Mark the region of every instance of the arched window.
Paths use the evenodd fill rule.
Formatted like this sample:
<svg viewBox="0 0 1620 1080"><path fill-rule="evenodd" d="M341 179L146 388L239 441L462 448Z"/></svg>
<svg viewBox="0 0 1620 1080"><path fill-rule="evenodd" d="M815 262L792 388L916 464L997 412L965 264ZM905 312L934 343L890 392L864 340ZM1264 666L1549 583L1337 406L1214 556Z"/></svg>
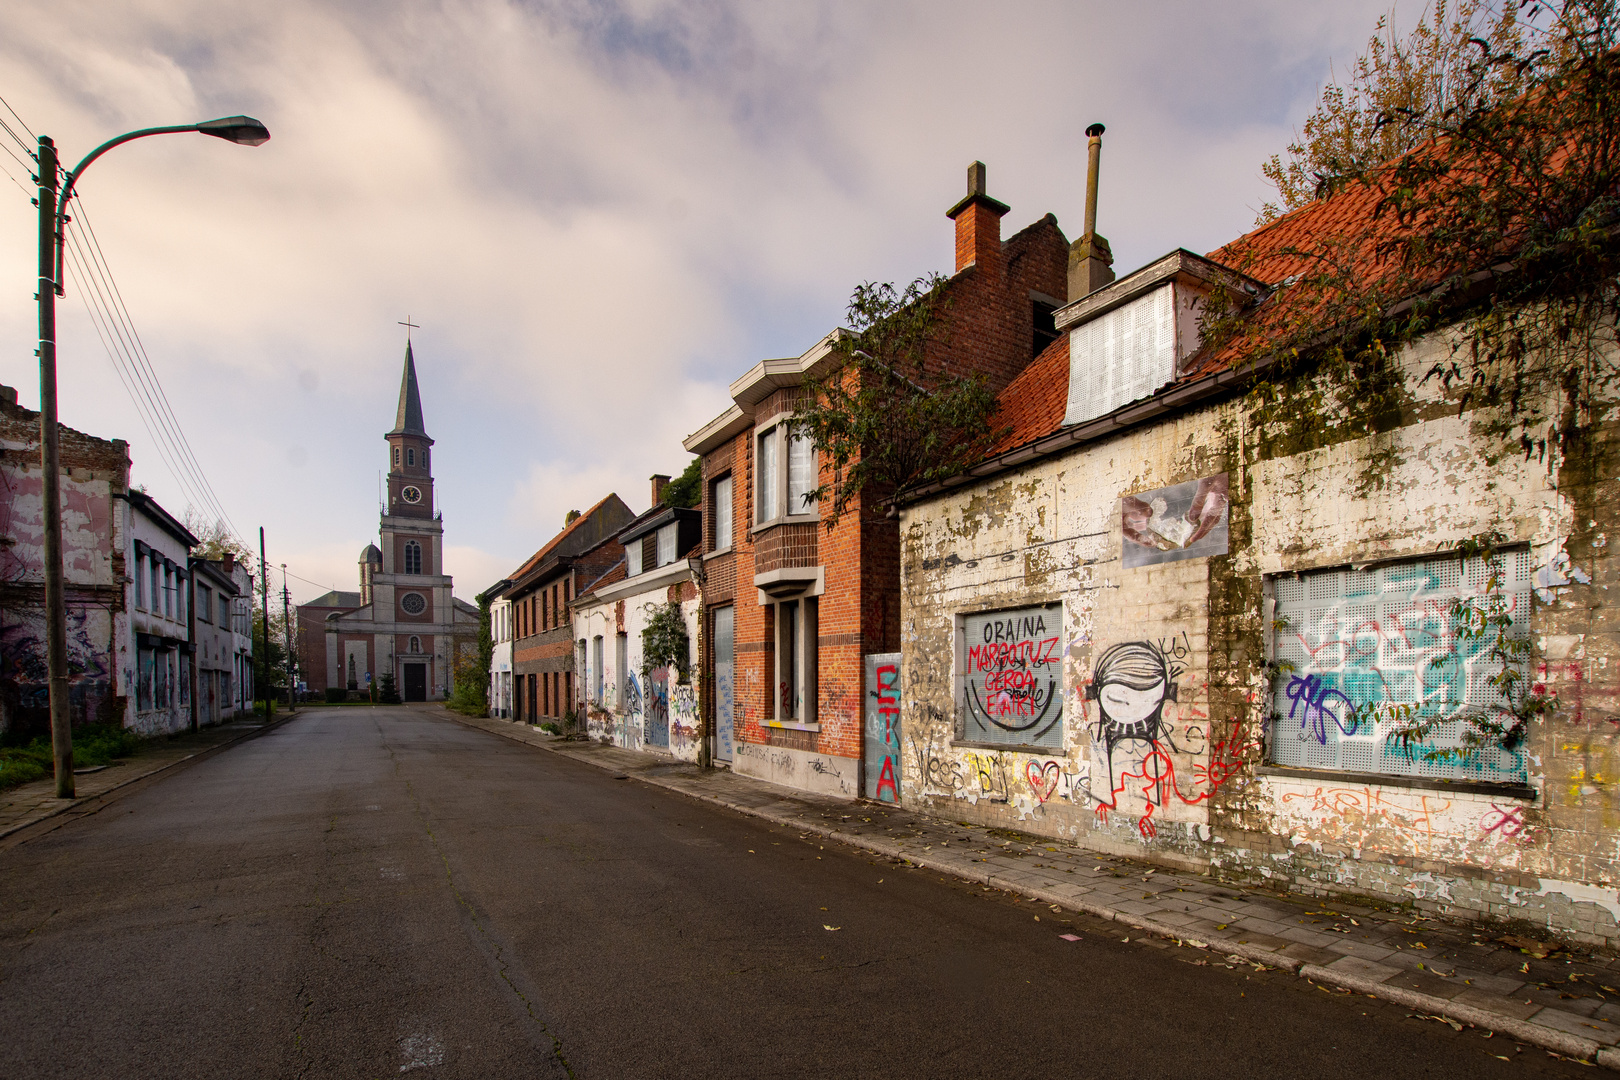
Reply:
<svg viewBox="0 0 1620 1080"><path fill-rule="evenodd" d="M419 636L410 636L408 644L408 651L413 654L421 652L421 644Z"/></svg>
<svg viewBox="0 0 1620 1080"><path fill-rule="evenodd" d="M397 466L400 461L400 448L396 445L393 449L393 464Z"/></svg>
<svg viewBox="0 0 1620 1080"><path fill-rule="evenodd" d="M407 465L411 466L415 466L415 453L414 448L407 448Z"/></svg>
<svg viewBox="0 0 1620 1080"><path fill-rule="evenodd" d="M404 573L418 575L422 573L422 550L420 544L415 541L407 541L404 547Z"/></svg>

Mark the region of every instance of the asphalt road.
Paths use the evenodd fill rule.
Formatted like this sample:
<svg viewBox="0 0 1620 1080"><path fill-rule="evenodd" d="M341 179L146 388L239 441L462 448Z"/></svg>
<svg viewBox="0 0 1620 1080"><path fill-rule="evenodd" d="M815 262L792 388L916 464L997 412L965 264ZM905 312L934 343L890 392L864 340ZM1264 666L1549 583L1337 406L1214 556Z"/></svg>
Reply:
<svg viewBox="0 0 1620 1080"><path fill-rule="evenodd" d="M453 723L434 709L322 709L142 788L63 828L0 852L0 1078L503 1077L1457 1077L1591 1076L1590 1070L1470 1029L1461 1032L1369 998L1329 993L1293 976L1221 965L1206 953L1135 940L1115 925L1050 909L781 829Z"/></svg>

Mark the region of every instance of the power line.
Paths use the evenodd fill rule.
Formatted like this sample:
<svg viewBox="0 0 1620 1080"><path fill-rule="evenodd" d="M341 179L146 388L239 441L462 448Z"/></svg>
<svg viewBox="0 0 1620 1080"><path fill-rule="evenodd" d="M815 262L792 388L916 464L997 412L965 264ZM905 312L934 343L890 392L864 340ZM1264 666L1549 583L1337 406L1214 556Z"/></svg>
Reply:
<svg viewBox="0 0 1620 1080"><path fill-rule="evenodd" d="M29 135L37 143L37 137L28 126L3 97L0 97L0 105L4 105L7 110L17 122Z"/></svg>

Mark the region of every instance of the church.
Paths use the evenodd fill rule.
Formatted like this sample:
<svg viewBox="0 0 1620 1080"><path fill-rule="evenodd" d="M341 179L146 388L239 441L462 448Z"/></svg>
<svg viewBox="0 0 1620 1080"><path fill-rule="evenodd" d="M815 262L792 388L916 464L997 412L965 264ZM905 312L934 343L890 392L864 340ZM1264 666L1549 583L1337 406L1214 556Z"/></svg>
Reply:
<svg viewBox="0 0 1620 1080"><path fill-rule="evenodd" d="M389 453L385 504L381 508L379 544L368 544L359 555L359 591L332 591L298 608L299 660L307 690L340 698L346 691L364 692L389 672L404 701L441 701L451 693L455 657L476 661L479 609L452 596L452 578L443 572L443 519L436 509L430 453L435 441L426 434L412 348L408 341L395 423L385 436Z"/></svg>

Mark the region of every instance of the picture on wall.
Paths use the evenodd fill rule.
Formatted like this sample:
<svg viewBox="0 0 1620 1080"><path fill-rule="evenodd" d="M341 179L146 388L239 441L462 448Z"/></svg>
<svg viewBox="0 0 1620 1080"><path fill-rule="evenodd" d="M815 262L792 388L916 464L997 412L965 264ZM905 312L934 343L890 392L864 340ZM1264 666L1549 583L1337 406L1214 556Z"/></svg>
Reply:
<svg viewBox="0 0 1620 1080"><path fill-rule="evenodd" d="M1200 479L1122 497L1122 561L1125 569L1183 560L1227 554L1229 550L1228 495L1228 473L1222 473Z"/></svg>

